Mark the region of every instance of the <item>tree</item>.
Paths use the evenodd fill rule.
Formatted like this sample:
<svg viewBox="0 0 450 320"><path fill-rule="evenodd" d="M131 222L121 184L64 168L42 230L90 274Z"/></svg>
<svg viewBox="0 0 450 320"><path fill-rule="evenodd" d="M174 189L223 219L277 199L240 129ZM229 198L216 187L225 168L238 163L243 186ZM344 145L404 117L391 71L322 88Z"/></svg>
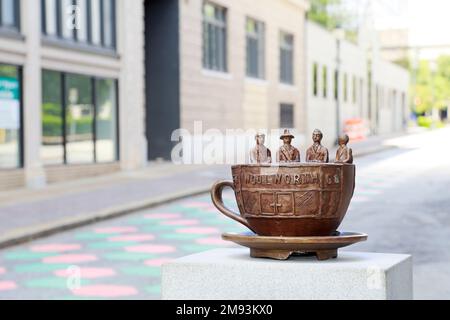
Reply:
<svg viewBox="0 0 450 320"><path fill-rule="evenodd" d="M308 19L317 23L330 30L337 28L342 26L342 18L339 14L334 13L330 10L332 6L338 6L341 4L341 0L311 0L310 4L311 4L310 10L308 13Z"/></svg>
<svg viewBox="0 0 450 320"><path fill-rule="evenodd" d="M357 31L354 26L352 28L351 24L352 20L343 5L342 0L310 0L310 9L308 13L308 19L320 25L329 30L342 29L345 31L345 35L346 39L352 42L357 42Z"/></svg>
<svg viewBox="0 0 450 320"><path fill-rule="evenodd" d="M417 71L413 71L413 75L415 78L415 82L412 86L412 90L414 106L414 111L418 114L430 113L433 108L442 109L446 108L449 104L450 100L450 56L442 56L438 58L436 65L436 70L431 70L430 63L429 61L420 61Z"/></svg>

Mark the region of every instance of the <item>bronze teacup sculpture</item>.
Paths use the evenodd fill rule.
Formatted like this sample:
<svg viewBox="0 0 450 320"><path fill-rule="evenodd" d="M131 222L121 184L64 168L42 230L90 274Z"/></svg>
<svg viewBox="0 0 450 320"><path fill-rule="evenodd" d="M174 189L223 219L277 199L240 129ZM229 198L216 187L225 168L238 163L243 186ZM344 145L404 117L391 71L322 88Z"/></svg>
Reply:
<svg viewBox="0 0 450 320"><path fill-rule="evenodd" d="M233 181L220 181L214 184L211 190L212 202L221 213L239 222L247 227L260 237L332 237L337 235L337 230L346 213L353 195L355 186L355 165L342 161L334 163L328 163L328 150L320 144L323 135L319 130L315 130L313 134L314 145L309 148L306 155L307 163L300 163L300 154L298 150L290 145L294 137L286 130L280 138L284 143L277 154L278 164L256 163L231 166ZM222 199L222 192L225 187L231 187L234 191L239 210L239 214L232 211L225 206ZM251 256L260 256L285 259L296 250L288 250L286 254L257 252L257 247ZM338 251L334 249L322 258L336 257Z"/></svg>

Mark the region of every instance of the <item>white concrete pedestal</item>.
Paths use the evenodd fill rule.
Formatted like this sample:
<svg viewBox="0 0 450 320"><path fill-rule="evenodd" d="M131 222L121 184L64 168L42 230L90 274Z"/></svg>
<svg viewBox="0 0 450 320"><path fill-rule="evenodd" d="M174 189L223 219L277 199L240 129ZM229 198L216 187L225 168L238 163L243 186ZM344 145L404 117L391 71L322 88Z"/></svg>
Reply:
<svg viewBox="0 0 450 320"><path fill-rule="evenodd" d="M412 299L412 260L410 255L351 252L340 251L337 259L322 261L317 261L315 257L292 257L286 261L249 258L249 249L241 248L228 248L208 251L184 257L162 265L162 299L177 300L201 300L205 299L218 300L228 300L321 299Z"/></svg>

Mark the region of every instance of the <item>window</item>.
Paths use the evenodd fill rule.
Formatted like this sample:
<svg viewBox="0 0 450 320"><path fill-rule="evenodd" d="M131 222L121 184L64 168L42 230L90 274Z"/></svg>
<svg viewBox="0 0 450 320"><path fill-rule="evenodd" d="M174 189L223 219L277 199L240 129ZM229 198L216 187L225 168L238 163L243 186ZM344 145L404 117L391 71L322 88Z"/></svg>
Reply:
<svg viewBox="0 0 450 320"><path fill-rule="evenodd" d="M339 71L337 70L335 70L334 75L334 97L336 101L339 99Z"/></svg>
<svg viewBox="0 0 450 320"><path fill-rule="evenodd" d="M348 77L346 73L344 74L344 78L343 82L344 81L343 87L344 93L343 91L344 97L344 102L347 102L348 100Z"/></svg>
<svg viewBox="0 0 450 320"><path fill-rule="evenodd" d="M112 162L118 159L117 134L117 80L94 78L82 75L68 74L44 70L43 75L42 129L43 133L41 155L43 163L47 165L60 164L74 164L108 162Z"/></svg>
<svg viewBox="0 0 450 320"><path fill-rule="evenodd" d="M226 13L226 9L217 5L207 2L205 2L203 6L203 67L207 69L224 72L227 72L227 54Z"/></svg>
<svg viewBox="0 0 450 320"><path fill-rule="evenodd" d="M265 59L265 42L264 38L265 30L264 23L255 20L247 17L246 26L246 39L247 61L247 76L257 78L263 79L265 71L264 65Z"/></svg>
<svg viewBox="0 0 450 320"><path fill-rule="evenodd" d="M15 31L19 31L19 20L20 4L20 0L0 0L0 28Z"/></svg>
<svg viewBox="0 0 450 320"><path fill-rule="evenodd" d="M357 85L356 78L357 77L353 76L352 81L352 100L353 104L356 104L357 100L357 87L356 89Z"/></svg>
<svg viewBox="0 0 450 320"><path fill-rule="evenodd" d="M115 49L116 43L116 36L115 23L116 21L115 0L42 0L42 17L43 15L42 30L43 34L51 38L55 38L73 42L83 44L110 49Z"/></svg>
<svg viewBox="0 0 450 320"><path fill-rule="evenodd" d="M286 104L282 103L281 105L280 103L280 128L293 128L294 126L294 108L293 104Z"/></svg>
<svg viewBox="0 0 450 320"><path fill-rule="evenodd" d="M15 66L0 64L0 169L14 169L22 166L21 141L22 137L21 124L21 92L20 69Z"/></svg>
<svg viewBox="0 0 450 320"><path fill-rule="evenodd" d="M293 46L294 38L292 34L281 32L280 35L280 82L288 84L293 84L294 82L293 69L294 71L293 64L293 57L294 55L293 50Z"/></svg>
<svg viewBox="0 0 450 320"><path fill-rule="evenodd" d="M322 82L323 84L322 88L323 92L323 97L326 98L327 96L328 86L328 82L327 67L325 66L323 66L322 71Z"/></svg>
<svg viewBox="0 0 450 320"><path fill-rule="evenodd" d="M317 63L314 63L313 66L313 95L316 96L318 95L318 67Z"/></svg>
<svg viewBox="0 0 450 320"><path fill-rule="evenodd" d="M64 116L62 98L62 78L60 72L44 71L42 75L43 90L42 91L43 100L42 107L42 139L41 158L45 164L64 164Z"/></svg>

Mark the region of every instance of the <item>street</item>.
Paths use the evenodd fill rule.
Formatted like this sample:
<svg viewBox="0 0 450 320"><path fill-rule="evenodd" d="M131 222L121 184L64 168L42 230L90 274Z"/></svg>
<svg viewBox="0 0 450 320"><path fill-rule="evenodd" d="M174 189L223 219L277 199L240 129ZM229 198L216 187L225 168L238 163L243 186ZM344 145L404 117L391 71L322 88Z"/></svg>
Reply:
<svg viewBox="0 0 450 320"><path fill-rule="evenodd" d="M220 246L232 246L219 238L222 232L244 232L244 227L220 214L211 203L209 193L176 201L124 216L64 232L0 251L0 299L160 299L160 265L171 259ZM343 250L412 254L414 263L414 298L419 299L450 299L450 252L449 248L450 228L450 128L426 132L393 139L389 143L394 147L389 150L354 159L357 167L356 189L351 205L340 230L363 232L369 235L368 241L349 247ZM227 191L225 199L231 206L235 206L232 193Z"/></svg>

